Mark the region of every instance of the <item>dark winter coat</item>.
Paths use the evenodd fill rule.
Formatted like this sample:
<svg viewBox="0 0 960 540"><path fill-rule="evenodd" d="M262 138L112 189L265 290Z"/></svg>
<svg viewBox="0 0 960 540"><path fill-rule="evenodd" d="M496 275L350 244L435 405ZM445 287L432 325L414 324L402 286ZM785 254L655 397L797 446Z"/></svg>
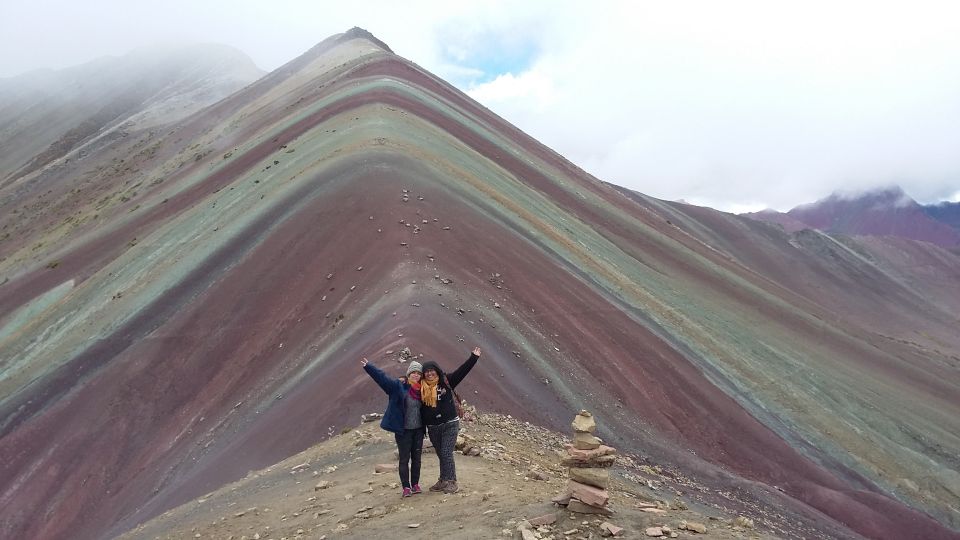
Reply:
<svg viewBox="0 0 960 540"><path fill-rule="evenodd" d="M404 400L410 385L405 382L387 375L382 370L369 363L363 368L383 390L388 396L388 404L380 424L381 428L390 432L402 434L405 428L405 405Z"/></svg>
<svg viewBox="0 0 960 540"><path fill-rule="evenodd" d="M422 365L424 374L428 369L435 369L440 377L437 392L437 407L432 407L422 404L421 411L424 425L438 425L456 419L458 415L454 399L453 390L473 368L479 357L473 354L457 369L444 377L444 373L435 362L427 362Z"/></svg>

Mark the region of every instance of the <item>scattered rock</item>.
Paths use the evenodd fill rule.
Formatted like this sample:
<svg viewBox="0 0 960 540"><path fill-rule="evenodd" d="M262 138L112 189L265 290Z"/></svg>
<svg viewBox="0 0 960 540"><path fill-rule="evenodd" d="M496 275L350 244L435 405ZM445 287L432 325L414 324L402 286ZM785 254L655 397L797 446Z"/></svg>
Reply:
<svg viewBox="0 0 960 540"><path fill-rule="evenodd" d="M398 464L375 464L375 473L380 473L393 472L398 470Z"/></svg>
<svg viewBox="0 0 960 540"><path fill-rule="evenodd" d="M743 516L739 516L733 520L733 525L735 526L747 529L751 529L754 528L754 521L751 519Z"/></svg>
<svg viewBox="0 0 960 540"><path fill-rule="evenodd" d="M609 522L603 522L600 526L604 533L604 536L619 536L623 533L624 529L621 527L616 526Z"/></svg>
<svg viewBox="0 0 960 540"><path fill-rule="evenodd" d="M382 417L382 414L374 412L375 413L370 413L361 415L361 422L365 423L373 421Z"/></svg>
<svg viewBox="0 0 960 540"><path fill-rule="evenodd" d="M554 524L557 520L557 515L553 513L543 515L527 520L531 525L537 527L546 525L550 525Z"/></svg>
<svg viewBox="0 0 960 540"><path fill-rule="evenodd" d="M406 526L409 528L418 528L420 525L420 523L411 523Z"/></svg>
<svg viewBox="0 0 960 540"><path fill-rule="evenodd" d="M324 480L319 482L319 483L315 485L314 490L317 491L329 488L331 486L331 482L326 480Z"/></svg>
<svg viewBox="0 0 960 540"><path fill-rule="evenodd" d="M646 536L653 537L657 537L664 536L662 529L659 527L647 527L645 531Z"/></svg>
<svg viewBox="0 0 960 540"><path fill-rule="evenodd" d="M697 522L693 522L681 521L677 528L684 530L695 532L700 534L704 534L707 532L707 528L704 524Z"/></svg>
<svg viewBox="0 0 960 540"><path fill-rule="evenodd" d="M542 481L546 481L550 479L550 476L540 471L531 469L526 475L526 477L535 480Z"/></svg>

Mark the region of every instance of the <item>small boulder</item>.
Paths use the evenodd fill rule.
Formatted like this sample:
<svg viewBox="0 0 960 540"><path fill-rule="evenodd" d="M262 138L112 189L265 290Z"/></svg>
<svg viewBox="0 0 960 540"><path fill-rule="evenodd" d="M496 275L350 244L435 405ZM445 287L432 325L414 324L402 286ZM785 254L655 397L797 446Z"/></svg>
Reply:
<svg viewBox="0 0 960 540"><path fill-rule="evenodd" d="M733 525L735 526L747 529L751 529L754 528L754 521L751 519L743 516L739 516L733 520Z"/></svg>
<svg viewBox="0 0 960 540"><path fill-rule="evenodd" d="M679 529L694 532L701 534L705 534L707 532L707 528L704 524L697 522L692 522L682 521L678 527Z"/></svg>
<svg viewBox="0 0 960 540"><path fill-rule="evenodd" d="M567 510L578 513L587 514L599 514L609 516L613 515L613 512L609 509L605 507L600 507L587 504L575 498L570 500L569 504L567 506Z"/></svg>
<svg viewBox="0 0 960 540"><path fill-rule="evenodd" d="M543 481L547 481L550 477L546 474L540 471L531 469L526 475L527 478L534 480Z"/></svg>
<svg viewBox="0 0 960 540"><path fill-rule="evenodd" d="M587 411L582 410L574 419L571 425L575 432L586 433L594 433L596 429L596 425L593 415Z"/></svg>
<svg viewBox="0 0 960 540"><path fill-rule="evenodd" d="M608 468L569 468L569 478L574 481L603 489L608 488L609 478Z"/></svg>
<svg viewBox="0 0 960 540"><path fill-rule="evenodd" d="M659 537L664 536L662 529L659 527L647 527L645 531L646 536L653 537Z"/></svg>
<svg viewBox="0 0 960 540"><path fill-rule="evenodd" d="M587 504L599 507L605 506L608 503L609 495L606 490L571 480L568 481L567 490L574 498Z"/></svg>
<svg viewBox="0 0 960 540"><path fill-rule="evenodd" d="M614 536L614 537L622 535L624 528L616 526L609 522L603 522L600 526L605 536Z"/></svg>
<svg viewBox="0 0 960 540"><path fill-rule="evenodd" d="M557 519L556 513L550 513L527 520L531 525L537 527L547 525L551 525L555 523Z"/></svg>
<svg viewBox="0 0 960 540"><path fill-rule="evenodd" d="M589 433L578 432L574 434L573 444L574 448L585 450L590 450L598 448L601 444L601 440Z"/></svg>
<svg viewBox="0 0 960 540"><path fill-rule="evenodd" d="M375 464L375 473L380 473L393 472L398 470L398 464Z"/></svg>

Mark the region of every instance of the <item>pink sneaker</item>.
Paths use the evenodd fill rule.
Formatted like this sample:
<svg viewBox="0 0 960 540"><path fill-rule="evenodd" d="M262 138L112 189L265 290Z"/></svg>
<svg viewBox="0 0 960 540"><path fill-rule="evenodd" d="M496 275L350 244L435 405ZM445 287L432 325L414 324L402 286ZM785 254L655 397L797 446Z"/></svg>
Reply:
<svg viewBox="0 0 960 540"><path fill-rule="evenodd" d="M414 484L412 487L412 494L418 494L422 493L421 489L419 485L420 484Z"/></svg>
<svg viewBox="0 0 960 540"><path fill-rule="evenodd" d="M402 498L405 497L410 497L412 494L411 489L409 488L404 487L402 491Z"/></svg>

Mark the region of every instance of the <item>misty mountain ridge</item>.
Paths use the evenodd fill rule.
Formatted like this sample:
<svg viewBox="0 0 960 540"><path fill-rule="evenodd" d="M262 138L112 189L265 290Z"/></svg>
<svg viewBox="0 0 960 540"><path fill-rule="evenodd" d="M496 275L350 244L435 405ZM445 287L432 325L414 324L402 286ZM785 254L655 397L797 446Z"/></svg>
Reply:
<svg viewBox="0 0 960 540"><path fill-rule="evenodd" d="M929 242L950 249L960 247L960 203L945 202L929 205L920 205L899 186L891 186L857 193L836 192L825 198L815 202L801 205L783 213L772 210L742 214L751 218L781 224L787 231L794 232L808 227L831 233L838 233L851 235L894 236Z"/></svg>
<svg viewBox="0 0 960 540"><path fill-rule="evenodd" d="M149 109L138 105L97 126L64 153L0 183L0 457L0 538L112 538L186 503L207 515L205 495L309 449L309 473L297 464L293 483L340 463L362 483L373 460L390 455L390 436L372 425L362 429L363 445L333 434L355 426L358 415L384 409L385 396L358 367L362 357L396 377L414 356L454 370L477 345L484 355L456 390L484 411L566 433L573 413L588 408L597 418L596 434L639 466L610 468L625 507L653 489L674 510L689 504L728 509L756 521L759 535L792 538L956 538L960 523L955 456L947 449L960 447L959 255L927 243L892 237L831 236L811 229L790 234L778 227L704 207L667 202L602 182L428 71L395 54L368 33L355 29L332 36L283 66L207 106L162 125L127 120ZM525 470L500 467L490 471L467 461L457 505L421 496L433 513L469 511L471 516L445 516L443 526L474 522L510 505L508 498L479 496L483 473L521 477ZM353 481L335 487L339 514L353 508L346 496L365 506L399 495L381 484L353 494ZM266 522L246 502L209 519L242 520L243 534ZM500 448L524 448L522 435L489 433L480 447L523 464ZM677 517L633 508L632 532ZM555 495L530 483L521 495L529 504ZM320 499L330 493L304 483L291 497ZM322 501L289 501L292 513ZM324 457L323 439L344 451ZM315 517L333 529L340 516Z"/></svg>
<svg viewBox="0 0 960 540"><path fill-rule="evenodd" d="M245 55L232 47L212 44L169 46L139 49L122 56L101 58L84 64L59 70L39 70L0 80L0 147L5 148L0 158L0 182L28 174L77 149L79 145L119 125L140 129L175 121L223 98L262 76L263 72Z"/></svg>

